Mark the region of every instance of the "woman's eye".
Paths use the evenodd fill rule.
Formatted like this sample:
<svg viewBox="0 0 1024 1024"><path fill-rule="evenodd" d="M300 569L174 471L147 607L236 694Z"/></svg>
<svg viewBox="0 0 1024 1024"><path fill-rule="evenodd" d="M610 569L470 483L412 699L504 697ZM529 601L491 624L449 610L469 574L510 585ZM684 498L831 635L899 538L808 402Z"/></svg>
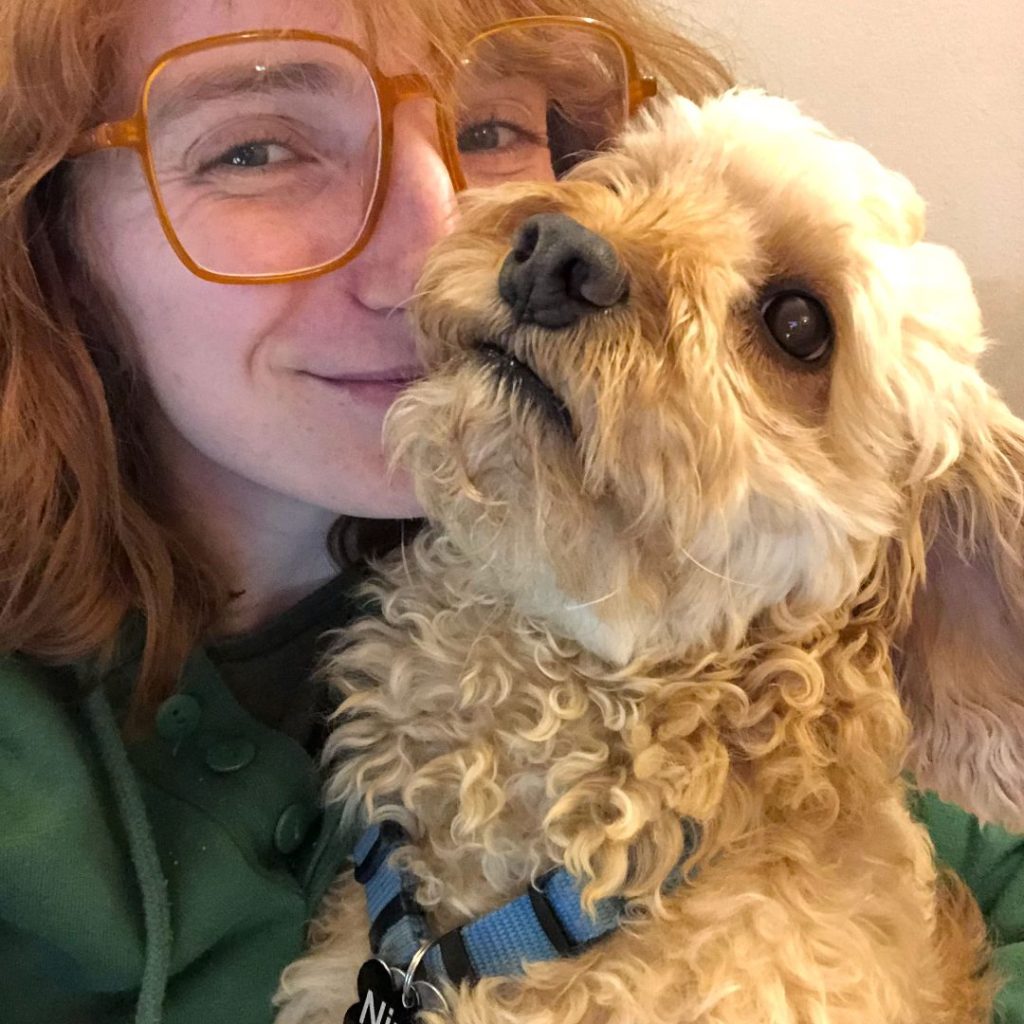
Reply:
<svg viewBox="0 0 1024 1024"><path fill-rule="evenodd" d="M260 168L294 159L296 155L287 147L272 140L258 140L230 147L211 160L203 164L199 171L204 172L223 167L242 169Z"/></svg>
<svg viewBox="0 0 1024 1024"><path fill-rule="evenodd" d="M778 346L791 356L807 363L817 363L824 359L832 349L834 342L832 325L828 314L821 302L803 291L789 290L776 293L766 300L761 307L761 315L767 329Z"/></svg>
<svg viewBox="0 0 1024 1024"><path fill-rule="evenodd" d="M472 153L506 149L525 142L534 145L545 145L545 140L529 130L512 123L493 120L474 123L461 129L456 137L460 153Z"/></svg>

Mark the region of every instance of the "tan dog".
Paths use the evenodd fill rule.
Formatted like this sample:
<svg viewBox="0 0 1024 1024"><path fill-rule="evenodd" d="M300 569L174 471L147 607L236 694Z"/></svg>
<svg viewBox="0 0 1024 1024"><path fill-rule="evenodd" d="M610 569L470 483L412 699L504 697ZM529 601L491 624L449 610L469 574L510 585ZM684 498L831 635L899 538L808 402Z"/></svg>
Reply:
<svg viewBox="0 0 1024 1024"><path fill-rule="evenodd" d="M620 893L633 900L629 920L583 953L448 993L455 1020L467 1024L962 1024L989 1021L993 986L980 916L957 880L937 875L928 836L905 809L904 771L989 819L1024 826L1022 663L1022 428L974 368L984 343L968 277L950 251L922 242L923 204L906 181L777 99L740 91L698 106L676 99L659 107L617 145L554 186L508 186L466 198L459 230L440 245L426 272L418 311L430 377L406 393L389 420L396 453L412 471L432 525L386 565L376 589L383 613L351 628L328 667L346 702L330 742L332 801L362 801L372 819L396 818L414 837L401 856L436 936L511 899L549 868L564 864L584 885L584 902ZM338 1022L356 996L354 974L369 952L363 894L350 875L340 880L309 956L285 972L281 1021ZM704 831L682 887L660 893L682 852L681 817L698 820Z"/></svg>

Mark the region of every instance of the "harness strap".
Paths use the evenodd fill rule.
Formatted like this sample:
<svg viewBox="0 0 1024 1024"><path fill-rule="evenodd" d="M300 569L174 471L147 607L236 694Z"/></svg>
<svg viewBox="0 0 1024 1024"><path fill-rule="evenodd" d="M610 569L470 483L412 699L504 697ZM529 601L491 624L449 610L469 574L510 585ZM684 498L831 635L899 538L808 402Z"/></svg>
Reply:
<svg viewBox="0 0 1024 1024"><path fill-rule="evenodd" d="M473 984L482 977L521 975L526 964L577 955L619 926L628 902L622 897L609 897L598 901L592 916L582 908L580 883L563 866L545 873L524 894L434 940L422 962L429 976L457 987L463 981ZM392 966L405 968L422 944L431 940L425 914L415 899L416 880L391 865L391 854L412 841L403 828L390 819L368 827L354 849L355 879L364 886L370 926L371 951ZM692 819L681 819L685 845L678 864L662 890L669 893L685 881L681 865L692 855L700 840L700 825Z"/></svg>

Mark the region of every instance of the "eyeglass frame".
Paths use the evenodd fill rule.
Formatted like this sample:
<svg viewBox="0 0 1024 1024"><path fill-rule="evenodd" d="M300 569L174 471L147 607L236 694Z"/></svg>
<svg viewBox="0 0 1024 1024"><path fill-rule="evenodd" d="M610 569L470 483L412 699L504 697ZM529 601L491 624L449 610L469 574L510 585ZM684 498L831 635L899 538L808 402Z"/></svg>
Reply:
<svg viewBox="0 0 1024 1024"><path fill-rule="evenodd" d="M384 75L366 52L356 43L342 37L298 29L260 29L221 34L182 44L162 53L150 67L140 89L135 114L123 120L104 122L77 135L65 157L74 158L98 151L117 148L132 148L138 153L164 235L177 256L190 272L207 281L226 284L269 284L317 278L353 261L367 247L382 213L388 189L394 141L394 111L400 102L422 96L434 100L441 156L457 194L467 187L458 154L457 135L450 111L440 99L428 76L420 74ZM198 265L180 242L162 199L147 129L148 95L157 76L168 64L180 58L210 49L258 40L279 41L306 41L336 45L356 58L369 74L376 93L380 119L381 143L376 183L360 234L345 252L322 265L284 273L253 275L221 274ZM511 19L498 23L475 36L465 45L467 51L479 42L511 28L556 27L578 28L596 32L615 43L624 57L627 76L627 116L632 116L645 101L658 93L657 80L640 74L634 51L618 31L600 21L586 17L543 15Z"/></svg>

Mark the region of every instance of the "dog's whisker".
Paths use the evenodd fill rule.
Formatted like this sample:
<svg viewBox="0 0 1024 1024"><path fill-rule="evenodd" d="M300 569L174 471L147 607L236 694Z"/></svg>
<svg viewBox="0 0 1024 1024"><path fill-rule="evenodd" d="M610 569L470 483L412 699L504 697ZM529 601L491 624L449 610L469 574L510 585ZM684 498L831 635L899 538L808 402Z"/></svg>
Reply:
<svg viewBox="0 0 1024 1024"><path fill-rule="evenodd" d="M412 582L413 579L407 556L407 547L404 541L404 526L402 532L403 533L402 542L400 545L401 559L405 577L407 582Z"/></svg>
<svg viewBox="0 0 1024 1024"><path fill-rule="evenodd" d="M622 587L618 587L601 597L589 601L565 606L567 611L575 611L594 606L604 602L612 598L621 592Z"/></svg>
<svg viewBox="0 0 1024 1024"><path fill-rule="evenodd" d="M728 575L721 574L700 562L697 558L693 556L687 548L681 547L679 552L698 568L715 578L729 584L735 584L749 588L755 588L757 583L740 580Z"/></svg>

